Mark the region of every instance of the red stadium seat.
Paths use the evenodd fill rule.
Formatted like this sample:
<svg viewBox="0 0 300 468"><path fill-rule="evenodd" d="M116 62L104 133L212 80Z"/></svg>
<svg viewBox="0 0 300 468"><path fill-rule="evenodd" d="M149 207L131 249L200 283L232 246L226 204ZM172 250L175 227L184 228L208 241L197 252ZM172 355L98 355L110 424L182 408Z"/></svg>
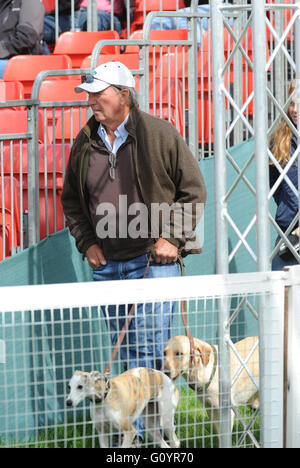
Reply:
<svg viewBox="0 0 300 468"><path fill-rule="evenodd" d="M127 66L130 70L138 70L139 68L139 53L133 53L127 54L123 53L121 54L111 54L99 55L98 62L97 66L110 61L118 61L122 63ZM91 56L87 56L83 61L81 65L81 68L90 68L91 58Z"/></svg>
<svg viewBox="0 0 300 468"><path fill-rule="evenodd" d="M188 36L187 29L175 29L173 30L150 30L149 39L152 40L187 40ZM159 59L160 54L171 53L175 51L182 51L183 47L178 45L175 49L175 46L160 46L158 45L154 47L156 61ZM125 48L125 54L129 54L133 53L135 54L139 53L139 46L130 45ZM142 39L143 35L143 30L136 30L130 35L129 39L136 40ZM151 46L149 49L149 63L152 67L153 59L153 49ZM187 48L184 49L187 51Z"/></svg>
<svg viewBox="0 0 300 468"><path fill-rule="evenodd" d="M22 109L18 109L14 110L9 108L2 108L0 111L0 134L10 134L27 133L28 129L28 119L27 110ZM44 129L43 131L42 111L39 111L39 121L38 134L39 142L43 142L43 137ZM4 146L9 143L9 140L4 140Z"/></svg>
<svg viewBox="0 0 300 468"><path fill-rule="evenodd" d="M203 143L206 144L213 141L213 129L212 120L213 116L212 101L212 84L208 74L208 68L207 57L199 52L198 55L198 130L199 144ZM166 80L170 77L175 82L179 83L185 98L185 108L188 109L189 103L188 74L188 58L187 53L183 55L179 53L177 54L164 54L162 58L156 67L155 76L161 76Z"/></svg>
<svg viewBox="0 0 300 468"><path fill-rule="evenodd" d="M179 79L176 84L175 79L157 78L154 80L149 80L149 113L171 122L182 135L183 132L183 119L182 96L182 86ZM139 91L139 80L136 78L136 90ZM175 93L177 88L177 94Z"/></svg>
<svg viewBox="0 0 300 468"><path fill-rule="evenodd" d="M184 8L185 6L184 0L135 0L134 15L133 21L131 25L131 33L137 29L142 29L144 22L144 18L149 12L154 11L176 11L177 9Z"/></svg>
<svg viewBox="0 0 300 468"><path fill-rule="evenodd" d="M56 102L73 101L77 101L86 100L86 96L82 93L76 93L74 90L75 86L81 83L80 76L75 79L73 76L71 80L70 78L66 84L66 80L60 79L54 81L46 79L41 84L39 92L39 98L41 102Z"/></svg>
<svg viewBox="0 0 300 468"><path fill-rule="evenodd" d="M43 6L44 4L45 12L46 13L47 13L55 9L55 0L42 0Z"/></svg>
<svg viewBox="0 0 300 468"><path fill-rule="evenodd" d="M0 224L0 261L10 256L11 254L10 250L9 249L9 245L10 231L9 227L3 226L1 221ZM1 216L2 218L2 214L0 212Z"/></svg>
<svg viewBox="0 0 300 468"><path fill-rule="evenodd" d="M19 245L20 245L20 213L19 208L20 204L19 195L19 184L16 178L8 176L6 177L0 178L0 261L11 255L13 249ZM1 197L3 192L3 198Z"/></svg>
<svg viewBox="0 0 300 468"><path fill-rule="evenodd" d="M60 199L63 185L63 175L65 171L70 152L70 144L66 143L63 145L57 143L54 145L39 145L39 204L40 208L39 212L40 220L40 238L42 239L48 235L65 227L62 207ZM22 188L23 202L23 211L28 210L28 163L27 144L23 144L21 154L19 143L14 143L12 147L5 147L3 153L3 172L5 177L9 178L10 174L14 173L14 178ZM54 206L56 206L56 220L55 213ZM6 224L10 223L8 218Z"/></svg>
<svg viewBox="0 0 300 468"><path fill-rule="evenodd" d="M96 43L101 40L115 40L120 39L119 35L117 31L110 30L108 31L69 31L61 34L57 40L54 48L53 55L65 54L71 57L73 68L80 68L82 62L85 57L91 55L91 54ZM114 45L104 47L101 51L101 54L109 54L120 53L120 46Z"/></svg>
<svg viewBox="0 0 300 468"><path fill-rule="evenodd" d="M0 101L19 100L25 99L24 98L24 88L23 84L19 81L8 81L0 80Z"/></svg>
<svg viewBox="0 0 300 468"><path fill-rule="evenodd" d="M39 72L46 70L53 70L68 69L72 68L72 60L66 55L17 55L8 60L5 70L3 78L4 81L20 81L24 87L24 94L25 98L30 98L33 83Z"/></svg>
<svg viewBox="0 0 300 468"><path fill-rule="evenodd" d="M174 125L181 134L183 134L183 118L182 95L182 87L180 82L177 82L177 97L176 94L176 84L174 79L169 80L157 78L155 81L155 91L153 85L154 81L150 81L149 86L150 93L149 94L149 112L159 117L169 121ZM177 111L176 108L176 102L177 104Z"/></svg>
<svg viewBox="0 0 300 468"><path fill-rule="evenodd" d="M53 107L46 108L46 121L48 142L52 142L54 138L53 135L53 118L54 120L54 128L59 116L61 119L61 114L71 107L73 101L86 101L87 97L86 93L75 93L74 88L81 82L79 75L77 79L69 79L66 86L66 80L44 80L41 85L39 92L39 98L41 102L65 102L65 107L55 107L53 112ZM79 108L77 105L73 109Z"/></svg>
<svg viewBox="0 0 300 468"><path fill-rule="evenodd" d="M284 3L287 7L280 11L282 11L283 24L283 29L282 33L285 30L289 23L291 19L291 15L296 12L294 11L296 10L289 9L289 5L294 4L296 0L281 0L280 3L284 5ZM288 33L287 37L287 41L289 42L294 39L294 26L291 31ZM273 39L273 36L269 28L267 28L267 38L269 41ZM266 0L266 3L271 4L276 4L275 0ZM271 16L273 26L276 30L274 22L274 16ZM268 12L268 16L270 17L270 12ZM281 36L281 34L278 35Z"/></svg>
<svg viewBox="0 0 300 468"><path fill-rule="evenodd" d="M253 90L253 72L250 67L245 58L240 51L235 52L241 56L242 56L242 72L243 94L243 102L245 102ZM210 64L212 64L211 30L209 30L204 32L202 39L202 43L201 48L203 55L210 59ZM242 40L242 47L253 64L252 27L249 27ZM235 45L232 37L226 28L224 28L224 63L229 57ZM234 55L229 66L230 74L230 83L234 83ZM253 115L253 99L246 108L249 115ZM266 53L267 61L269 58L269 48L267 45Z"/></svg>
<svg viewBox="0 0 300 468"><path fill-rule="evenodd" d="M55 132L54 137L52 141L59 142L71 142L74 140L81 129L86 123L87 119L87 111L86 107L80 108L73 108L65 109L64 113L59 112L57 120L55 126Z"/></svg>
<svg viewBox="0 0 300 468"><path fill-rule="evenodd" d="M40 225L40 238L43 239L48 235L65 228L63 210L61 203L61 197L63 185L63 176L69 157L71 146L70 144L66 143L64 145L56 143L54 147L53 145L40 146L39 157L39 176L40 180L39 191L39 203ZM45 165L46 164L47 168L45 171Z"/></svg>

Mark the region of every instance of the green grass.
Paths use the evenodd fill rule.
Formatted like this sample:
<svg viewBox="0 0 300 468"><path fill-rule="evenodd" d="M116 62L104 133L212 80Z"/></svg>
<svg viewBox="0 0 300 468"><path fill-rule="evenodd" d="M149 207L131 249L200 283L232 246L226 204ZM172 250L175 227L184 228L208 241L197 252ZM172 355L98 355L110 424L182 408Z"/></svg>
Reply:
<svg viewBox="0 0 300 468"><path fill-rule="evenodd" d="M176 415L176 419L177 437L180 439L182 448L218 448L218 439L214 434L212 425L200 400L191 389L185 386L180 389L181 395ZM40 430L37 437L34 441L26 443L10 442L11 443L0 442L0 448L8 447L25 448L99 448L98 436L94 433L92 425L88 418L74 421L70 421L66 424L62 424L55 427L51 427L46 430ZM244 433L242 424L236 421L233 430L232 442L233 446L249 447L255 447L249 435L243 436ZM239 412L246 426L250 423L253 413L250 407L239 408ZM259 417L256 417L253 428L251 425L251 431L259 442ZM152 447L152 445L146 443L145 446Z"/></svg>
<svg viewBox="0 0 300 468"><path fill-rule="evenodd" d="M201 401L191 389L184 387L181 390L181 396L176 415L176 419L178 430L178 436L181 441L181 446L189 448L217 448L219 444L218 437L214 434L213 425L209 419L205 409ZM235 420L232 436L232 446L254 447L254 444L248 434L243 438L244 431L242 423ZM250 428L256 440L259 442L259 417L256 417L253 425L250 423L253 415L253 410L249 407L240 407L238 410L243 422L246 427L250 424Z"/></svg>

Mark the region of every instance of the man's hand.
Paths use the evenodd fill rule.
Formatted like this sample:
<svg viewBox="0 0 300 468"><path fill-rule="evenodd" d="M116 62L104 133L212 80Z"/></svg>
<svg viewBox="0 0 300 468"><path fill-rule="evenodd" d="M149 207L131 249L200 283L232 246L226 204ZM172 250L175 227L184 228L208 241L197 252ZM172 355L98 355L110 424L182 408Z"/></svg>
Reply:
<svg viewBox="0 0 300 468"><path fill-rule="evenodd" d="M92 244L87 250L85 255L86 255L89 264L92 269L96 269L100 264L102 265L106 265L106 260L103 253L102 249L96 244Z"/></svg>
<svg viewBox="0 0 300 468"><path fill-rule="evenodd" d="M168 264L177 261L178 257L178 248L165 239L161 238L159 238L155 244L153 249L155 254L154 259L155 262L164 264Z"/></svg>

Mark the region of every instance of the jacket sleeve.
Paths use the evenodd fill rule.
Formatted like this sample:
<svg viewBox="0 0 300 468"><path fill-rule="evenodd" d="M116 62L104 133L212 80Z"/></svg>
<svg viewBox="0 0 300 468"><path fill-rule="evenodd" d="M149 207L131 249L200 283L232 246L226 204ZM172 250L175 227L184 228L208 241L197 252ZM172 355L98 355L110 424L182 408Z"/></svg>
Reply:
<svg viewBox="0 0 300 468"><path fill-rule="evenodd" d="M73 163L73 155L76 150L76 141L75 139L71 152L66 172L61 199L64 213L67 219L67 223L71 234L75 239L76 245L79 252L83 254L84 258L87 249L92 245L97 243L97 239L94 231L87 214L84 201L80 195L79 168L74 170Z"/></svg>
<svg viewBox="0 0 300 468"><path fill-rule="evenodd" d="M298 169L297 164L294 163L290 168L281 184L281 188L280 197L276 214L276 221L281 228L281 229L286 230L292 221L295 217L298 211L298 197L294 193L286 179L288 178L297 190L298 188Z"/></svg>
<svg viewBox="0 0 300 468"><path fill-rule="evenodd" d="M16 55L23 54L33 54L42 53L42 49L40 45L40 42L42 35L44 19L44 7L40 0L27 0L22 2L18 24L14 30L8 33L4 39L0 41L0 58L9 58Z"/></svg>
<svg viewBox="0 0 300 468"><path fill-rule="evenodd" d="M269 167L269 181L270 189L273 187L277 180L280 175L280 174L277 168L272 164L270 164ZM282 184L280 184L274 193L273 196L276 203L278 205L280 201L282 186Z"/></svg>
<svg viewBox="0 0 300 468"><path fill-rule="evenodd" d="M203 215L207 196L206 187L199 165L182 137L178 133L177 142L177 150L173 157L173 178L176 189L175 209L173 212L173 218L171 218L171 236L168 240L181 250L181 255L185 256L187 252L192 253L201 250L199 240L196 233L196 229L200 222Z"/></svg>

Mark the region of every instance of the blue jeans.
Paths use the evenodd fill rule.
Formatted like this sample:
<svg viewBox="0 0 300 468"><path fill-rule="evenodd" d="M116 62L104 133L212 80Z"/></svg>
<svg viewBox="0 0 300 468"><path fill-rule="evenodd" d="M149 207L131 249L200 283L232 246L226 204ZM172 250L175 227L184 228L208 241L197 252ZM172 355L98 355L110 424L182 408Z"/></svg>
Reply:
<svg viewBox="0 0 300 468"><path fill-rule="evenodd" d="M163 351L165 346L171 335L172 321L176 304L168 302L161 303L154 303L138 304L132 318L128 332L125 336L120 349L120 356L125 370L130 368L139 367L145 367L157 369L161 369L163 360ZM93 270L93 277L94 281L101 281L131 279L138 279L143 278L149 256L149 253L127 261L116 261L108 260L105 266L100 265L97 269ZM110 335L112 344L115 345L130 309L131 304L118 306L111 305L103 310L106 320L107 328ZM156 278L180 276L179 267L177 262L171 264L163 265L151 261L146 278Z"/></svg>
<svg viewBox="0 0 300 468"><path fill-rule="evenodd" d="M184 17L179 18L171 17L155 17L151 24L151 29L188 29L188 19ZM197 18L197 44L198 48L200 47L202 34L208 29L208 20L206 16L202 18ZM198 12L206 14L209 16L210 12L210 5L202 5L197 7L198 8ZM191 11L190 7L177 10L184 13Z"/></svg>
<svg viewBox="0 0 300 468"><path fill-rule="evenodd" d="M98 31L102 31L111 30L111 13L105 11L99 10L98 11ZM81 31L82 30L87 30L87 9L85 8L80 8L80 9L77 14L78 14L78 25ZM114 27L113 29L117 31L120 35L122 31L121 24L119 20L115 15L114 18Z"/></svg>
<svg viewBox="0 0 300 468"><path fill-rule="evenodd" d="M8 59L0 59L0 79L4 78L3 77L7 62L8 62Z"/></svg>
<svg viewBox="0 0 300 468"><path fill-rule="evenodd" d="M174 312L176 304L168 302L161 303L138 304L132 318L127 334L124 338L119 351L121 359L124 365L124 370L137 367L145 367L157 369L161 369L163 361L163 353L165 345L170 338ZM128 261L116 261L108 260L105 266L100 265L97 269L93 270L93 277L94 281L142 279L144 275L148 260L150 254L145 254ZM131 306L131 304L118 306L113 305L103 308L107 326L113 346L115 345L120 334ZM179 276L180 273L178 263L163 265L151 261L146 278L155 278ZM139 436L144 439L144 426L143 419L140 417L134 424Z"/></svg>
<svg viewBox="0 0 300 468"><path fill-rule="evenodd" d="M45 15L44 20L44 30L43 28L44 41L51 44L55 43L55 17L51 15ZM71 28L71 18L70 14L59 14L59 29L58 33L60 34L64 32L69 31ZM76 28L76 24L77 12L75 12L75 26Z"/></svg>

